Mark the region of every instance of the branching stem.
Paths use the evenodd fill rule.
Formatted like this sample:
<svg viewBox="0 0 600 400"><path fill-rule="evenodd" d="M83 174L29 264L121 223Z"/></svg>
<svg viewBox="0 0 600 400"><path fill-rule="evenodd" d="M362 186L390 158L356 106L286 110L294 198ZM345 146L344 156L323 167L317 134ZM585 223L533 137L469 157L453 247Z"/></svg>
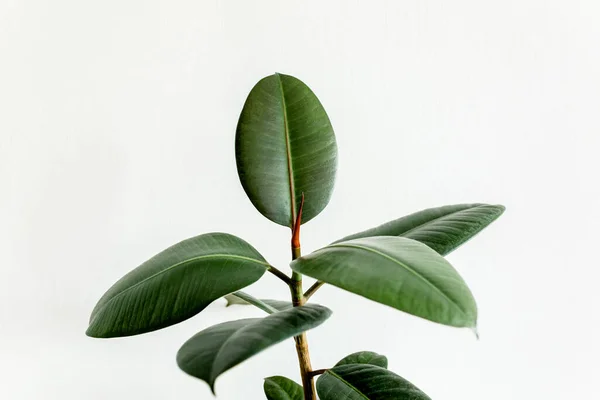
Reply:
<svg viewBox="0 0 600 400"><path fill-rule="evenodd" d="M284 273L275 267L274 266L270 266L268 269L269 272L276 276L283 281L288 285L290 285L292 280L291 280L289 276L288 276Z"/></svg>
<svg viewBox="0 0 600 400"><path fill-rule="evenodd" d="M322 281L317 281L304 293L304 297L306 301L322 286L326 283Z"/></svg>
<svg viewBox="0 0 600 400"><path fill-rule="evenodd" d="M327 369L318 369L320 370L315 370L310 372L309 375L312 377L320 375L325 373L326 371L327 373Z"/></svg>

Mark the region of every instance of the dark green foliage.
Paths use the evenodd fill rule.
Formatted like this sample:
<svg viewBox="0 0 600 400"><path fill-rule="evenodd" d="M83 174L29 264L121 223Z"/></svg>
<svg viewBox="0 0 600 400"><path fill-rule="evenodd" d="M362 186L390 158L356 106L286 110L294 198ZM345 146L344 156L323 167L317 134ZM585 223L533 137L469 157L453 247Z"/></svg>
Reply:
<svg viewBox="0 0 600 400"><path fill-rule="evenodd" d="M301 81L288 75L274 74L259 81L249 94L244 106L238 123L236 137L236 157L239 176L243 187L253 204L265 217L281 225L292 227L300 207L301 197L303 193L306 200L301 221L307 222L320 213L328 203L334 186L337 164L337 146L332 126L323 106L313 92Z"/></svg>
<svg viewBox="0 0 600 400"><path fill-rule="evenodd" d="M185 240L163 251L123 277L104 294L92 312L86 335L101 338L121 337L145 333L179 323L197 314L218 298L225 297L228 305L254 305L269 314L263 318L250 318L221 323L203 330L185 342L177 354L177 364L187 374L207 382L212 390L218 376L260 352L286 339L294 338L300 366L302 385L282 376L265 378L264 391L268 400L316 400L313 377L319 375L316 387L321 400L432 400L408 381L388 370L387 356L367 351L349 354L331 368L316 371L311 367L305 332L322 324L332 313L327 307L305 303L325 282L410 314L450 326L475 328L477 321L477 307L469 288L454 268L443 257L473 237L499 217L504 212L504 206L480 204L453 205L424 210L344 238L301 258L299 226L315 217L328 205L334 185L337 166L337 145L331 122L316 95L301 81L288 75L274 74L259 81L249 94L240 116L235 137L235 154L240 181L252 204L269 220L292 229L292 276L288 276L267 262L258 251L242 239L226 233L209 233ZM286 301L256 298L240 290L261 278L268 270L288 287L292 298ZM303 294L302 275L318 279L315 285Z"/></svg>
<svg viewBox="0 0 600 400"><path fill-rule="evenodd" d="M368 364L347 364L333 367L317 379L317 390L321 400L431 400L428 396L415 386L403 378L384 368Z"/></svg>
<svg viewBox="0 0 600 400"><path fill-rule="evenodd" d="M290 264L294 270L300 273L334 285L378 302L432 321L452 326L472 328L476 326L477 310L474 298L465 283L453 267L440 255L422 243L402 237L384 236L375 236L335 243L294 261Z"/></svg>
<svg viewBox="0 0 600 400"><path fill-rule="evenodd" d="M280 376L274 376L265 379L264 386L265 394L268 400L300 400L304 399L304 394L302 386L295 382L287 378Z"/></svg>
<svg viewBox="0 0 600 400"><path fill-rule="evenodd" d="M374 236L401 236L422 242L444 256L448 254L466 242L498 218L504 211L506 207L499 205L475 204L460 204L428 209L400 218L371 229L348 236L337 241L345 241L353 239Z"/></svg>
<svg viewBox="0 0 600 400"><path fill-rule="evenodd" d="M388 361L386 356L378 354L374 352L366 351L361 351L363 352L358 352L348 355L338 362L335 366L350 364L369 364L377 366L384 368L388 368Z"/></svg>
<svg viewBox="0 0 600 400"><path fill-rule="evenodd" d="M207 382L214 391L214 382L220 374L263 350L273 345L320 325L331 315L331 311L325 307L318 305L310 304L305 306L297 307L272 314L264 318L254 318L227 322L213 326L200 332L187 341L181 348L177 355L177 363L182 370L191 375Z"/></svg>
<svg viewBox="0 0 600 400"><path fill-rule="evenodd" d="M263 257L248 243L232 235L221 233L211 233L185 240L163 251L126 275L111 287L99 301L92 313L87 335L102 338L135 335L163 328L185 320L200 312L213 301L226 294L252 284L262 276L269 266Z"/></svg>

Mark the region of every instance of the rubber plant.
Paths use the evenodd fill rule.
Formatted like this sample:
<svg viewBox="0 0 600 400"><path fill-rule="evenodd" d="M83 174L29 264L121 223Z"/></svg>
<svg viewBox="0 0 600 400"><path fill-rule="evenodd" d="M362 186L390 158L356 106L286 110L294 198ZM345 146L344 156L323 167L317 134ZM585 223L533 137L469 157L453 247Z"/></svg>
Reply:
<svg viewBox="0 0 600 400"><path fill-rule="evenodd" d="M221 374L267 348L288 338L294 338L302 384L281 376L267 377L263 385L268 400L306 399L337 400L391 399L424 400L430 398L414 385L388 369L386 357L369 351L353 353L325 369L312 369L306 332L322 324L332 314L328 308L309 302L311 296L325 284L333 285L374 301L431 321L455 327L476 328L477 308L471 292L459 274L444 257L485 228L504 212L503 205L459 204L424 210L340 239L305 256L301 256L300 227L317 216L328 204L333 190L337 166L337 145L332 125L321 103L307 85L290 75L274 74L259 81L250 92L241 112L235 138L235 152L239 179L251 202L262 215L277 224L291 228L291 276L271 264L253 247L241 238L225 233L207 233L180 242L158 254L124 276L103 295L92 312L86 335L98 338L111 338L142 334L171 326L195 316L216 300L225 296L230 304L251 304L270 314L262 318L251 318L222 323L202 330L182 345L176 357L179 367L188 374L207 382L214 394L215 381ZM287 301L261 300L239 291L260 279L266 272L273 274L289 287L291 299ZM304 292L303 275L315 278L317 282Z"/></svg>

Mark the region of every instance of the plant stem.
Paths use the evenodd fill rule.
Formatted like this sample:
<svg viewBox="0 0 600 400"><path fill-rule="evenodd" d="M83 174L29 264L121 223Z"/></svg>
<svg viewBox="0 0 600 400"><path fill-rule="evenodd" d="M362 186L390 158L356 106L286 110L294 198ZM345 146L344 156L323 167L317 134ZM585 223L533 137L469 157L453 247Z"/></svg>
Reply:
<svg viewBox="0 0 600 400"><path fill-rule="evenodd" d="M274 266L270 266L268 269L268 271L282 280L287 284L289 285L291 282L291 281L290 277L275 267Z"/></svg>
<svg viewBox="0 0 600 400"><path fill-rule="evenodd" d="M295 337L296 348L300 369L302 383L304 390L304 400L316 400L316 391L312 373L312 369L306 333L303 333ZM300 274L300 279L292 279L292 282L290 286L293 304L295 307L304 305L306 301L303 295L302 288L302 279Z"/></svg>
<svg viewBox="0 0 600 400"><path fill-rule="evenodd" d="M296 349L298 357L305 400L316 400L316 391L312 373L312 370L306 332L294 337L296 345ZM304 193L302 195L300 207L292 232L291 246L292 252L292 261L301 257L300 236L300 231L302 211L304 202ZM306 303L306 299L303 294L302 281L302 275L293 271L290 287L293 305L295 307L301 306Z"/></svg>
<svg viewBox="0 0 600 400"><path fill-rule="evenodd" d="M328 371L326 370L328 369L318 369L320 370L315 370L310 372L310 374L312 377L323 374Z"/></svg>
<svg viewBox="0 0 600 400"><path fill-rule="evenodd" d="M299 336L295 338L298 357L301 369L302 379L302 383L304 391L304 400L316 400L316 390L315 385L311 371L312 367L305 332Z"/></svg>
<svg viewBox="0 0 600 400"><path fill-rule="evenodd" d="M296 271L292 271L292 276L291 278L290 287L297 282L300 282L300 292L302 292L302 275ZM301 251L300 247L294 247L294 243L292 243L292 260L294 260L300 257L301 255ZM302 293L299 294L298 298L302 298Z"/></svg>
<svg viewBox="0 0 600 400"><path fill-rule="evenodd" d="M321 281L316 281L304 294L305 300L307 301L319 288L325 284L325 282Z"/></svg>
<svg viewBox="0 0 600 400"><path fill-rule="evenodd" d="M304 193L302 193L300 208L292 229L291 247L292 251L292 261L300 257L301 257L300 232L301 223L302 215L304 200ZM292 281L302 281L302 275L293 270L292 275ZM301 284L300 286L300 291L302 291Z"/></svg>

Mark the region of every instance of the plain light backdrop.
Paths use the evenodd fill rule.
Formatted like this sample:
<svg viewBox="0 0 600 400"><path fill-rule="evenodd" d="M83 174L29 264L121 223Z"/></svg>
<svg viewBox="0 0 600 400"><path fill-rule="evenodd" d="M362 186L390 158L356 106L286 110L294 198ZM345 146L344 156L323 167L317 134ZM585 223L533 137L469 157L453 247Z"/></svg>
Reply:
<svg viewBox="0 0 600 400"><path fill-rule="evenodd" d="M218 322L262 314L252 307L225 308L222 299L191 320L162 331L126 339L96 340L84 336L90 311L104 291L129 270L179 240L210 231L227 231L248 240L271 262L287 271L289 231L262 218L245 196L236 174L233 143L237 118L249 90L262 77L280 71L304 80L323 102L336 131L340 156L337 185L328 209L302 229L305 253L341 237L427 207L467 202L501 203L508 207L504 216L449 258L466 280L478 301L480 341L470 331L439 326L326 285L313 299L334 309L333 317L308 335L314 368L325 368L352 351L371 350L388 355L391 369L417 384L435 400L475 400L600 398L597 380L600 370L600 299L598 262L600 113L600 5L597 1L513 0L494 2L475 0L303 0L68 1L0 0L0 398L9 400L212 399L207 385L184 374L176 367L175 352L195 332ZM219 377L216 387L219 400L262 399L262 378L279 373L298 380L293 341L287 340ZM287 298L287 289L268 273L247 291L253 295Z"/></svg>

